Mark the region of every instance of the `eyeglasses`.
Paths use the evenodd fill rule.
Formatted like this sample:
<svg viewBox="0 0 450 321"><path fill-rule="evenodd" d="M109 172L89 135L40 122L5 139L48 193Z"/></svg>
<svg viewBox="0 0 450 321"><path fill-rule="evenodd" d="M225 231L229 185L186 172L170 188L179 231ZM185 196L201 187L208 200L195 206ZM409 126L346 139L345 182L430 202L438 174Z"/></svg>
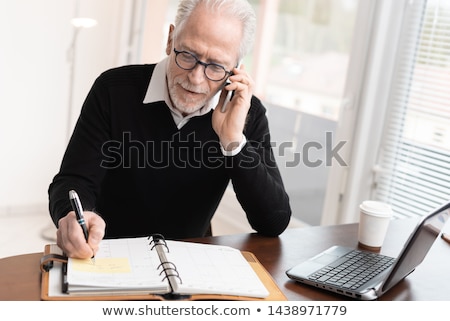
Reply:
<svg viewBox="0 0 450 321"><path fill-rule="evenodd" d="M206 63L201 61L193 54L187 51L179 51L174 48L175 55L175 61L178 66L182 69L187 70L191 70L195 68L197 64L204 66L204 73L207 78L212 81L220 81L233 73L227 70L222 66L218 64L212 63Z"/></svg>

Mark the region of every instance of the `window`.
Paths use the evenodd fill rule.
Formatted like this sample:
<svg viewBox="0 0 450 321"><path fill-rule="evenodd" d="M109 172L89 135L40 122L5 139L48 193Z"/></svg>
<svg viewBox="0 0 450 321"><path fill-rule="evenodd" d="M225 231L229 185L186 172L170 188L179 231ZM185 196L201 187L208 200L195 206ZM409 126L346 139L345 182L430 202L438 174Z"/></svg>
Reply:
<svg viewBox="0 0 450 321"><path fill-rule="evenodd" d="M255 80L256 89L255 93L267 107L274 151L287 192L289 196L294 217L311 225L320 225L331 163L326 145L334 147L338 144L335 134L340 123L342 101L347 75L358 7L359 0L252 0L258 16L259 28L254 50L251 56L251 70Z"/></svg>
<svg viewBox="0 0 450 321"><path fill-rule="evenodd" d="M357 5L356 1L305 0L301 1L283 1L279 2L274 33L274 40L271 47L271 59L269 63L269 74L265 83L264 97L267 102L321 117L337 121L339 117L339 110L346 77L350 49Z"/></svg>
<svg viewBox="0 0 450 321"><path fill-rule="evenodd" d="M373 198L391 203L398 218L422 215L446 201L450 199L450 44L450 3L446 1L430 0L423 3L418 1L412 6L401 32L401 38L388 106L389 110L379 155L373 194ZM412 28L414 22L419 28Z"/></svg>

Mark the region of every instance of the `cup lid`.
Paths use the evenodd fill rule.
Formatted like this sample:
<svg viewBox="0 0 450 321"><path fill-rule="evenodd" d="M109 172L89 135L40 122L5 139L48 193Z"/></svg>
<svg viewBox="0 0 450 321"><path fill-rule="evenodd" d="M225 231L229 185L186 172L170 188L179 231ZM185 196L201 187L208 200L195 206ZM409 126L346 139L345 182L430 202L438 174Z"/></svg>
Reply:
<svg viewBox="0 0 450 321"><path fill-rule="evenodd" d="M360 209L365 212L370 214L376 216L388 217L392 215L392 207L388 204L383 202L367 200L367 201L362 202L361 206L360 204Z"/></svg>

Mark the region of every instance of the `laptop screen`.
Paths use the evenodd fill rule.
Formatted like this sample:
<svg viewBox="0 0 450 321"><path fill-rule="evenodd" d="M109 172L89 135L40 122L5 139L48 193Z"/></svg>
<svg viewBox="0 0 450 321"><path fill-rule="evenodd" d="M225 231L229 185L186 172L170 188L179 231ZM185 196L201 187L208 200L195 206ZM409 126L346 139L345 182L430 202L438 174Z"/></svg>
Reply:
<svg viewBox="0 0 450 321"><path fill-rule="evenodd" d="M426 216L422 220L417 226L415 230L411 235L409 239L406 243L395 264L392 272L389 277L383 285L382 291L385 292L414 270L423 260L436 239L439 235L446 222L450 215L450 202L437 210Z"/></svg>

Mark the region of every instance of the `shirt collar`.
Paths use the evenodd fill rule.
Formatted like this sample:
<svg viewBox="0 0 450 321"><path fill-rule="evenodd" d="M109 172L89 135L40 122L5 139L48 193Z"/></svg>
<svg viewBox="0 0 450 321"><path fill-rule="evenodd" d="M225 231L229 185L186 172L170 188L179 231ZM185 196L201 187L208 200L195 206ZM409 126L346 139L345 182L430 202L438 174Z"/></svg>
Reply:
<svg viewBox="0 0 450 321"><path fill-rule="evenodd" d="M166 101L170 102L167 86L166 77L166 68L168 57L167 57L155 66L146 94L143 101L146 104L161 101Z"/></svg>
<svg viewBox="0 0 450 321"><path fill-rule="evenodd" d="M167 86L166 75L166 70L169 57L166 57L156 65L154 70L145 96L143 102L146 104L163 101L167 104L172 112L179 119L186 119L205 114L216 107L219 101L220 95L220 91L205 104L201 109L194 113L183 118L178 111L174 109L170 100Z"/></svg>

